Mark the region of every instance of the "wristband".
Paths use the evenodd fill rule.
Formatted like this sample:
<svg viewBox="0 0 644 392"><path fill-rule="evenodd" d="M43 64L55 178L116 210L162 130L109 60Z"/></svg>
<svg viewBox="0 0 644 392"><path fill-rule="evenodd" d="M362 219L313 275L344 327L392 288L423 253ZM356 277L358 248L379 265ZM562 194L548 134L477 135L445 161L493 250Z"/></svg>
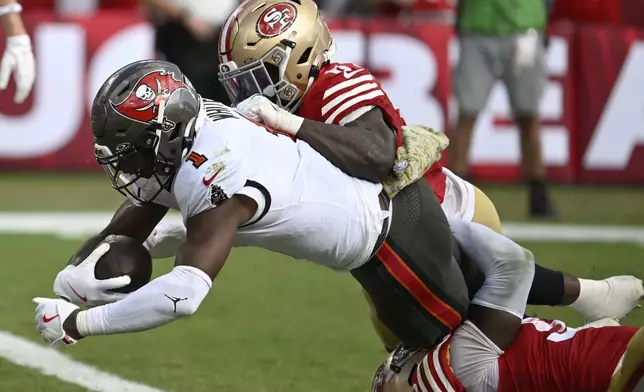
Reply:
<svg viewBox="0 0 644 392"><path fill-rule="evenodd" d="M7 14L16 13L20 13L23 9L23 7L18 3L13 3L4 6L0 6L0 16Z"/></svg>

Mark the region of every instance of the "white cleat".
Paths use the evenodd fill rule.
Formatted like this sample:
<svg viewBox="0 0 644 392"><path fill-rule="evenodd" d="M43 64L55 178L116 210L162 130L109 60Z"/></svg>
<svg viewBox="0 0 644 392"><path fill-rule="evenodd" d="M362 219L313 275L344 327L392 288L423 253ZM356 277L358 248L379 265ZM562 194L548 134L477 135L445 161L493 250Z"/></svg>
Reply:
<svg viewBox="0 0 644 392"><path fill-rule="evenodd" d="M571 306L583 314L587 324L604 319L613 319L620 320L638 306L638 302L644 297L644 287L641 280L633 276L615 276L599 281L586 281L583 283L578 306ZM584 298L580 298L583 294Z"/></svg>

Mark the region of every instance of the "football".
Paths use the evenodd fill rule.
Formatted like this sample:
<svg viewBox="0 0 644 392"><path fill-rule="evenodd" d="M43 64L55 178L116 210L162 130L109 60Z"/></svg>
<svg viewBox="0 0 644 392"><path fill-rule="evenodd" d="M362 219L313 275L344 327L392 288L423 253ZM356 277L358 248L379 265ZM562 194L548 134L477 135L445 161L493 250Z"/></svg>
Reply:
<svg viewBox="0 0 644 392"><path fill-rule="evenodd" d="M150 281L152 273L152 260L149 252L141 243L133 238L125 236L109 236L104 242L110 243L110 248L108 252L100 258L95 266L95 278L101 280L126 275L130 276L131 280L130 284L122 288L113 290L120 293L130 293L142 287Z"/></svg>

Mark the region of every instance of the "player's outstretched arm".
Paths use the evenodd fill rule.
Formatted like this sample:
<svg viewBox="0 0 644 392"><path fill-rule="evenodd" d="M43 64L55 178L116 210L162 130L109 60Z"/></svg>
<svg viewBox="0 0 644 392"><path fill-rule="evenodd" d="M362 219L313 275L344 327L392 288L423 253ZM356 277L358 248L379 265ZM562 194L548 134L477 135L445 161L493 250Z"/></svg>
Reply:
<svg viewBox="0 0 644 392"><path fill-rule="evenodd" d="M211 288L212 282L223 266L232 248L238 227L252 217L257 208L256 202L245 196L236 195L219 206L200 213L188 219L187 226L187 239L181 248L177 257L174 270L153 280L121 301L83 311L74 310L63 322L60 333L73 341L86 336L115 334L142 331L160 326L180 318L194 314ZM37 323L43 323L41 317ZM48 314L50 320L53 315Z"/></svg>
<svg viewBox="0 0 644 392"><path fill-rule="evenodd" d="M129 276L121 276L106 280L97 280L94 274L94 267L99 259L109 250L109 245L105 244L99 246L109 235L124 235L137 239L143 243L155 227L167 213L168 208L155 204L136 205L127 198L118 209L109 223L100 233L87 239L83 245L72 255L67 266L57 274L53 286L53 290L56 295L79 306L91 305L89 306L100 305L117 301L124 298L127 294L111 291L126 286L131 282Z"/></svg>

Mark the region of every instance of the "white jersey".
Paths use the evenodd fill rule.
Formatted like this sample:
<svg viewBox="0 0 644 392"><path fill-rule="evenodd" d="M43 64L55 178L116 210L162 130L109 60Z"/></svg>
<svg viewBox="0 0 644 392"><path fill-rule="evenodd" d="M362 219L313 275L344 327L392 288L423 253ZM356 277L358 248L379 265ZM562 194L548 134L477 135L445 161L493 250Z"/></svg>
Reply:
<svg viewBox="0 0 644 392"><path fill-rule="evenodd" d="M255 246L286 254L298 259L307 259L334 269L349 270L358 267L366 262L373 250L388 212L382 212L378 198L383 186L352 178L345 174L306 143L271 131L244 118L224 105L208 102L205 107L208 115L198 132L191 150L180 167L174 181L171 194L167 192L154 201L180 211L185 223L190 217L213 208L236 194L243 194L255 200L258 205L256 215L238 229L235 246Z"/></svg>

